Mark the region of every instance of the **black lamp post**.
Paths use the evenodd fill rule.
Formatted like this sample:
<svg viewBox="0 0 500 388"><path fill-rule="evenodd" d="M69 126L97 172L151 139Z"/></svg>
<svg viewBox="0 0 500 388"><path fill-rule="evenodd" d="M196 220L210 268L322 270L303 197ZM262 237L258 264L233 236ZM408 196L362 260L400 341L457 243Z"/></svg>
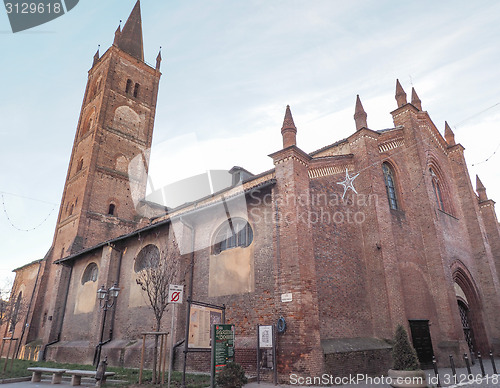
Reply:
<svg viewBox="0 0 500 388"><path fill-rule="evenodd" d="M100 335L100 340L97 346L95 355L94 360L94 364L97 368L100 362L101 350L103 343L104 332L107 313L108 309L112 308L115 304L120 290L116 282L113 286L108 289L103 285L101 287L97 292L97 297L99 301L99 308L103 310L103 316Z"/></svg>

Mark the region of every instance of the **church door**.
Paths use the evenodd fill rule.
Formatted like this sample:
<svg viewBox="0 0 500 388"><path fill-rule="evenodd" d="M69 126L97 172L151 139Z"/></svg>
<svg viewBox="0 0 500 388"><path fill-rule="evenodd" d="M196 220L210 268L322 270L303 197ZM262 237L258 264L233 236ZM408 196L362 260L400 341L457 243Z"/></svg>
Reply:
<svg viewBox="0 0 500 388"><path fill-rule="evenodd" d="M413 345L415 349L422 368L428 368L432 367L433 350L428 320L409 320L410 327L412 340Z"/></svg>

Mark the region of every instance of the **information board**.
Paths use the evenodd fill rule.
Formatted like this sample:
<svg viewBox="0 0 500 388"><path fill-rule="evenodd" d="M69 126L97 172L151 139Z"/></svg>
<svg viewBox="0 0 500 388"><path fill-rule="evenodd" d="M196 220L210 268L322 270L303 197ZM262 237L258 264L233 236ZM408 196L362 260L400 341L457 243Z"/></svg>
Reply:
<svg viewBox="0 0 500 388"><path fill-rule="evenodd" d="M212 376L214 376L226 365L231 362L234 362L234 352L235 330L234 324L217 324L212 326Z"/></svg>
<svg viewBox="0 0 500 388"><path fill-rule="evenodd" d="M196 305L192 304L190 312L189 337L188 344L188 348L203 348L210 349L210 330L212 325L222 323L222 312L220 309Z"/></svg>

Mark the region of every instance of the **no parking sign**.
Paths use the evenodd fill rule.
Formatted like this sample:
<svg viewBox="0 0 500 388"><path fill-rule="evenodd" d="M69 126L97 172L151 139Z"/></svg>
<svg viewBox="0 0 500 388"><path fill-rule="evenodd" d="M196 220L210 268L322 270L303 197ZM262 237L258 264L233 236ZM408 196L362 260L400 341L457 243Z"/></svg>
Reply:
<svg viewBox="0 0 500 388"><path fill-rule="evenodd" d="M181 285L174 285L170 284L169 287L168 303L174 303L181 304L183 301L183 286Z"/></svg>

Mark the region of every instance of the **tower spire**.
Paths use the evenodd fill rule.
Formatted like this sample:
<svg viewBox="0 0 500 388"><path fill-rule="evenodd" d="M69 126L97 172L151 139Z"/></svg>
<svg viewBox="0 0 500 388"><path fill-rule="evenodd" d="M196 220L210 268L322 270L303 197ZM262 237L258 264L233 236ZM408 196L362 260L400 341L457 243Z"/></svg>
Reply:
<svg viewBox="0 0 500 388"><path fill-rule="evenodd" d="M407 98L406 94L401 85L398 79L396 81L396 92L395 97L397 102L398 108L406 104L407 102Z"/></svg>
<svg viewBox="0 0 500 388"><path fill-rule="evenodd" d="M446 120L445 123L445 131L444 135L445 139L448 144L448 145L452 146L456 144L454 134L447 122Z"/></svg>
<svg viewBox="0 0 500 388"><path fill-rule="evenodd" d="M355 120L356 130L360 130L362 128L367 128L367 114L364 109L360 99L359 95L357 95L355 108L354 119Z"/></svg>
<svg viewBox="0 0 500 388"><path fill-rule="evenodd" d="M289 104L287 105L284 119L283 124L281 131L283 139L283 148L286 148L296 144L296 137L297 129L294 123Z"/></svg>
<svg viewBox="0 0 500 388"><path fill-rule="evenodd" d="M142 35L142 25L140 5L140 0L137 1L121 32L120 31L120 27L115 34L115 43L120 49L137 58L144 62L143 38Z"/></svg>
<svg viewBox="0 0 500 388"><path fill-rule="evenodd" d="M421 101L416 92L414 87L412 87L412 93L411 100L411 104L421 111L422 111L422 108Z"/></svg>
<svg viewBox="0 0 500 388"><path fill-rule="evenodd" d="M481 202L489 200L488 199L486 192L486 188L485 187L478 176L477 174L476 176L476 190L478 194L480 203Z"/></svg>

